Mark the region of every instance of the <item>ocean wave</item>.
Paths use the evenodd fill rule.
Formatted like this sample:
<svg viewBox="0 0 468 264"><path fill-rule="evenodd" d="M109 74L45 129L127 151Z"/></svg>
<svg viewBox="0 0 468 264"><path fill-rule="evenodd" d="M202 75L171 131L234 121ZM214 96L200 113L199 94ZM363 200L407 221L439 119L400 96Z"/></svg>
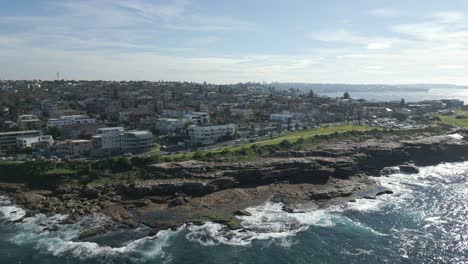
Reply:
<svg viewBox="0 0 468 264"><path fill-rule="evenodd" d="M386 206L391 204L394 210L398 210L416 199L419 193L415 191L415 187L431 187L434 183L433 176L443 183L465 173L468 169L468 162L461 163L450 163L421 168L420 173L415 175L401 174L396 174L389 177L379 177L373 178L379 183L392 190L395 194L379 196L375 199L359 199L355 202L351 202L342 206L336 206L328 208L297 213L288 213L283 210L283 204L270 202L263 205L245 209L252 215L239 217L242 221L240 230L230 230L223 225L212 223L207 223L201 226L190 226L188 230L187 239L198 242L203 245L210 246L222 244L242 246L249 245L255 240L277 240L281 244L287 238L306 230L311 226L330 227L341 224L379 236L389 236L390 234L383 233L345 216L345 212L354 211L365 213L371 213L386 210ZM445 224L443 220L437 221L437 217L424 215L423 210L413 210L406 212L407 216L417 221L426 221L436 225ZM462 192L467 192L464 187ZM289 245L289 242L284 245Z"/></svg>
<svg viewBox="0 0 468 264"><path fill-rule="evenodd" d="M241 246L249 245L255 240L277 240L281 245L289 246L292 242L283 240L292 236L299 232L306 230L311 225L329 227L334 225L333 215L328 213L327 210L317 210L301 213L290 213L283 211L283 203L273 203L269 202L263 205L245 209L252 215L239 217L242 221L240 230L231 230L222 225L214 223L206 223L200 226L188 226L187 239L198 242L203 245L208 246L223 244Z"/></svg>
<svg viewBox="0 0 468 264"><path fill-rule="evenodd" d="M109 217L100 214L96 214L85 217L79 222L74 224L60 224L66 217L66 215L59 215L47 216L43 214L39 214L33 217L22 218L26 215L26 211L12 204L10 200L4 196L0 196L0 218L11 221L22 219L22 221L15 224L15 229L10 236L2 238L18 245L31 245L37 250L57 256L73 256L82 259L101 257L124 257L139 260L152 259L156 257L168 257L163 249L170 244L170 238L183 229L159 231L155 236L149 236L129 242L120 247L113 247L100 245L94 242L78 241L77 239L81 230L98 227L110 222Z"/></svg>
<svg viewBox="0 0 468 264"><path fill-rule="evenodd" d="M12 205L10 200L5 196L1 196L0 194L0 216L4 219L8 221L16 221L22 218L26 215L26 211L19 207Z"/></svg>
<svg viewBox="0 0 468 264"><path fill-rule="evenodd" d="M288 247L294 242L288 239L305 230L312 226L328 228L333 227L338 224L349 225L377 236L388 236L358 222L353 221L342 214L345 210L358 210L367 212L377 210L381 207L380 203L373 200L359 200L355 203L351 203L349 209L345 206L336 206L325 209L318 209L296 213L290 213L283 210L283 204L269 202L260 206L252 207L245 209L252 215L248 216L240 216L242 229L236 230L232 230L220 224L212 223L206 223L200 226L189 226L186 238L206 246L212 246L221 244L239 246L244 246L249 245L256 240L275 240L280 245Z"/></svg>

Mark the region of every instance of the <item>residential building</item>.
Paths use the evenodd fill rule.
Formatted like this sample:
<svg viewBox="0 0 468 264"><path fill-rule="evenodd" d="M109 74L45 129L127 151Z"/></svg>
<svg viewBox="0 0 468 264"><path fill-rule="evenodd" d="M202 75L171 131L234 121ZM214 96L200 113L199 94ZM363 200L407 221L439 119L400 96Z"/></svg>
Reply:
<svg viewBox="0 0 468 264"><path fill-rule="evenodd" d="M192 125L188 127L188 135L190 139L189 143L196 144L201 144L206 145L215 143L221 138L230 136L234 136L236 132L236 125L232 124L226 125L201 126Z"/></svg>
<svg viewBox="0 0 468 264"><path fill-rule="evenodd" d="M293 119L293 115L289 114L271 114L270 116L270 120L283 123L286 123L292 119Z"/></svg>
<svg viewBox="0 0 468 264"><path fill-rule="evenodd" d="M33 146L44 146L46 145L50 147L54 144L54 140L52 136L50 135L42 135L44 136L24 137L19 137L16 139L17 147L18 149L33 148L35 147Z"/></svg>
<svg viewBox="0 0 468 264"><path fill-rule="evenodd" d="M37 116L33 115L20 115L17 120L17 125L20 130L29 130L40 129L41 125L41 121Z"/></svg>
<svg viewBox="0 0 468 264"><path fill-rule="evenodd" d="M68 116L61 116L58 118L53 118L49 119L47 123L47 127L59 127L59 128L70 125L91 124L97 123L95 118L91 118L85 115L70 115Z"/></svg>
<svg viewBox="0 0 468 264"><path fill-rule="evenodd" d="M185 115L185 117L186 119L193 124L200 125L207 125L209 122L209 114L205 112L192 112Z"/></svg>
<svg viewBox="0 0 468 264"><path fill-rule="evenodd" d="M109 127L105 128L98 128L96 132L96 135L92 136L92 139L94 147L98 149L112 150L113 149L120 149L121 147L121 136L124 132L124 128L122 127Z"/></svg>
<svg viewBox="0 0 468 264"><path fill-rule="evenodd" d="M57 142L55 146L54 146L56 154L61 157L74 158L87 155L90 154L93 149L93 145L91 140L85 140L79 139L81 140L70 140L59 142Z"/></svg>
<svg viewBox="0 0 468 264"><path fill-rule="evenodd" d="M183 119L163 118L161 118L157 120L156 125L156 130L162 135L175 136L180 133L183 129L186 123L187 122Z"/></svg>
<svg viewBox="0 0 468 264"><path fill-rule="evenodd" d="M136 153L141 153L150 150L154 146L153 135L150 131L142 130L138 131L125 131L121 137L122 150L125 152Z"/></svg>
<svg viewBox="0 0 468 264"><path fill-rule="evenodd" d="M195 110L191 107L180 107L172 109L170 108L162 109L162 111L161 113L163 117L177 118L181 118L194 111Z"/></svg>
<svg viewBox="0 0 468 264"><path fill-rule="evenodd" d="M17 144L17 138L22 137L32 137L39 136L40 132L37 130L31 130L27 131L20 131L6 132L0 133L0 150L10 150L16 148Z"/></svg>

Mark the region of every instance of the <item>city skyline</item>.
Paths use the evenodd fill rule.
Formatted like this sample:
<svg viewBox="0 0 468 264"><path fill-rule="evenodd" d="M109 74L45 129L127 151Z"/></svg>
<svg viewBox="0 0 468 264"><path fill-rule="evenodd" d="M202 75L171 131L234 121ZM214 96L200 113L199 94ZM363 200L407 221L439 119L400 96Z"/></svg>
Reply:
<svg viewBox="0 0 468 264"><path fill-rule="evenodd" d="M239 1L221 4L214 1L122 1L40 1L24 0L4 2L0 14L0 79L54 79L58 71L63 79L112 80L163 80L226 83L246 82L250 81L372 84L435 83L468 84L465 73L468 66L468 3L461 1L414 1L410 3L403 1L356 1L352 3L337 0L314 4L310 1Z"/></svg>

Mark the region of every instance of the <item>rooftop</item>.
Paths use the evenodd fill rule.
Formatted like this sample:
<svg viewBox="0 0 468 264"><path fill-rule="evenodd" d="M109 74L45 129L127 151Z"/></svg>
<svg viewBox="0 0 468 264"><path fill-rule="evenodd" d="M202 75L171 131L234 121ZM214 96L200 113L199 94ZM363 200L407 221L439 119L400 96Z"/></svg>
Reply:
<svg viewBox="0 0 468 264"><path fill-rule="evenodd" d="M39 131L37 130L29 130L27 131L17 131L5 132L1 132L0 135L13 135L17 134L32 133L39 133Z"/></svg>

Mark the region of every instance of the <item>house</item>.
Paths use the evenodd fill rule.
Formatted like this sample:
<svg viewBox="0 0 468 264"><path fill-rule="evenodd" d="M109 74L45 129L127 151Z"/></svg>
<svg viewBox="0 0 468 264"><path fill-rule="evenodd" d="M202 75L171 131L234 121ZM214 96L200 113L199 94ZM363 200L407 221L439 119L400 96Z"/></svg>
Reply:
<svg viewBox="0 0 468 264"><path fill-rule="evenodd" d="M293 120L294 116L290 114L270 114L270 120L283 123L288 123L292 118Z"/></svg>

